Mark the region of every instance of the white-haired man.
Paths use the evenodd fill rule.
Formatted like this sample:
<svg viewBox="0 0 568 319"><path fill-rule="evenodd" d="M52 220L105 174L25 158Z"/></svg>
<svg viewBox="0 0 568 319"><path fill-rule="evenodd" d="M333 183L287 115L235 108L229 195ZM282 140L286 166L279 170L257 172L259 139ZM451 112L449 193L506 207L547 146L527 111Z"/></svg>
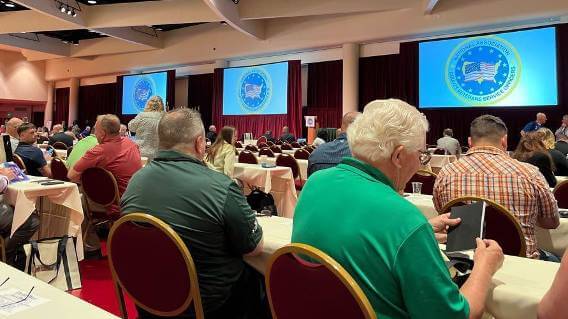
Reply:
<svg viewBox="0 0 568 319"><path fill-rule="evenodd" d="M496 242L478 239L474 257L475 265L469 278L460 291L452 281L440 253L437 240L444 242L446 226L458 224L460 220L452 220L445 214L428 221L416 207L402 197L399 193L421 165L427 162L429 154L424 150L428 123L426 118L413 107L400 100L383 100L369 103L347 130L348 140L353 157L343 159L338 166L320 171L311 176L304 187L295 211L293 227L292 242L309 244L327 253L342 265L353 277L364 291L379 318L478 318L482 315L492 275L499 269L503 261L503 252Z"/></svg>
<svg viewBox="0 0 568 319"><path fill-rule="evenodd" d="M536 120L530 122L525 125L521 132L521 135L523 135L530 132L536 131L542 127L546 123L547 119L546 115L543 113L537 113L536 118Z"/></svg>
<svg viewBox="0 0 568 319"><path fill-rule="evenodd" d="M49 144L52 145L57 142L59 142L63 143L68 147L72 147L73 145L74 138L68 134L66 134L63 130L63 126L60 124L55 124L52 130L53 135L49 138Z"/></svg>
<svg viewBox="0 0 568 319"><path fill-rule="evenodd" d="M12 152L16 152L15 151L19 143L18 127L23 124L23 122L20 118L12 117L6 124L6 132L8 133L10 137L10 141L12 149Z"/></svg>
<svg viewBox="0 0 568 319"><path fill-rule="evenodd" d="M564 140L568 139L568 114L567 114L562 117L562 122L560 127L556 130L555 135L555 136L557 140L564 139Z"/></svg>
<svg viewBox="0 0 568 319"><path fill-rule="evenodd" d="M206 138L209 139L210 142L213 143L215 142L217 137L217 133L216 126L214 125L210 125L208 131L206 135Z"/></svg>

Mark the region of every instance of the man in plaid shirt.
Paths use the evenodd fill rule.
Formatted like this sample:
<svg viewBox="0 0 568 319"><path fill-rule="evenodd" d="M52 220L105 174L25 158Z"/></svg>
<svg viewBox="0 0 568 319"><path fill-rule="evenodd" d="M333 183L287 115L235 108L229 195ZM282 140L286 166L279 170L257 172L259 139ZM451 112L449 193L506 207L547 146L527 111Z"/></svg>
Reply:
<svg viewBox="0 0 568 319"><path fill-rule="evenodd" d="M540 254L535 235L535 225L548 229L555 229L559 224L558 208L557 203L544 178L537 167L512 159L507 153L507 127L500 118L489 115L484 115L477 118L471 123L469 143L471 147L469 151L456 162L444 166L434 184L433 199L436 210L441 211L444 205L457 198L467 196L475 196L492 200L508 209L519 221L527 244L527 258L539 258Z"/></svg>

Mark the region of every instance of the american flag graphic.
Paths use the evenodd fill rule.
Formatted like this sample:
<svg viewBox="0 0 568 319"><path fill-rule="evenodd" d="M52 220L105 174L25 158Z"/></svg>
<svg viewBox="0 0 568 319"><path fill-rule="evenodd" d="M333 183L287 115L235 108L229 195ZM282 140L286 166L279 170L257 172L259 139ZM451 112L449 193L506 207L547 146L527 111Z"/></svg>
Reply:
<svg viewBox="0 0 568 319"><path fill-rule="evenodd" d="M245 84L245 97L254 99L255 98L260 98L260 93L261 95L263 85L247 84Z"/></svg>
<svg viewBox="0 0 568 319"><path fill-rule="evenodd" d="M495 77L498 71L501 61L494 64L483 62L464 62L462 69L463 74L465 78L464 79L465 82L472 81L477 81L481 83L483 80L489 81L496 82Z"/></svg>

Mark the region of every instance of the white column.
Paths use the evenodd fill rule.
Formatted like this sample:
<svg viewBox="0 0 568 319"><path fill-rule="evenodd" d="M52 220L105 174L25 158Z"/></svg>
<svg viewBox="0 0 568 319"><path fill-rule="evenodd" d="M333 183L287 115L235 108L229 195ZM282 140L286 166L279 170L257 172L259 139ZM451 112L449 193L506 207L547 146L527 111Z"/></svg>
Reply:
<svg viewBox="0 0 568 319"><path fill-rule="evenodd" d="M225 60L215 60L214 66L215 70L217 68L227 68L228 66L228 62Z"/></svg>
<svg viewBox="0 0 568 319"><path fill-rule="evenodd" d="M53 116L54 91L54 82L50 80L47 84L47 100L44 112L44 126L48 126L47 125L48 122L52 122ZM49 126L50 130L53 124L53 122L50 128Z"/></svg>
<svg viewBox="0 0 568 319"><path fill-rule="evenodd" d="M67 125L70 126L72 125L74 121L78 119L77 116L78 109L79 87L79 78L71 78L70 81L70 87L69 106L68 121Z"/></svg>
<svg viewBox="0 0 568 319"><path fill-rule="evenodd" d="M358 111L359 95L359 67L360 45L355 43L347 43L342 46L343 60L343 72L342 107L343 114L353 111Z"/></svg>

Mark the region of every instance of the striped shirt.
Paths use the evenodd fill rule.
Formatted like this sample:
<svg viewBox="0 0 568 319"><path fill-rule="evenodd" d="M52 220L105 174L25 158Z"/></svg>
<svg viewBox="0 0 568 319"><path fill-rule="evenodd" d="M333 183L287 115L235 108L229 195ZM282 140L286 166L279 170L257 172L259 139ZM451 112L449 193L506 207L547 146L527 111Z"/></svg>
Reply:
<svg viewBox="0 0 568 319"><path fill-rule="evenodd" d="M534 229L539 217L546 217L553 218L558 216L558 208L557 203L543 176L535 166L512 159L506 152L494 147L473 147L456 162L451 163L443 167L435 182L433 193L434 204L437 211L441 211L447 203L457 198L467 196L475 196L492 200L508 209L519 220L527 245L527 258L539 258L538 247Z"/></svg>

